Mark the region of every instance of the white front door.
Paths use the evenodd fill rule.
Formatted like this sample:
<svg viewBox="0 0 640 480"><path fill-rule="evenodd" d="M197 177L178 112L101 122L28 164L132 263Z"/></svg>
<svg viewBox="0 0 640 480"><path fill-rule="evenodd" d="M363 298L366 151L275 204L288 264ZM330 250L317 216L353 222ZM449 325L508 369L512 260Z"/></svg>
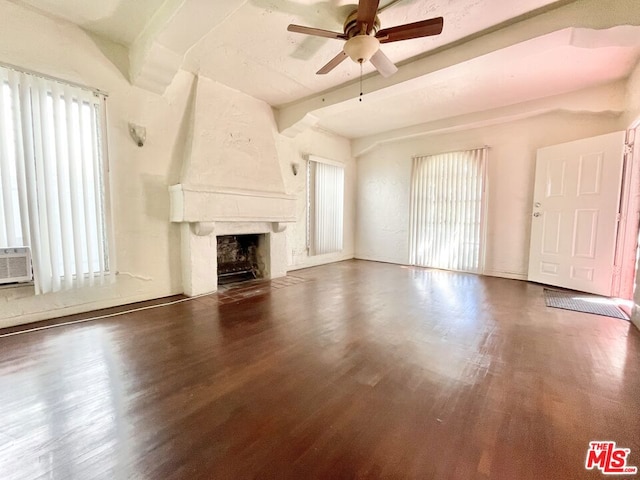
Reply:
<svg viewBox="0 0 640 480"><path fill-rule="evenodd" d="M535 282L608 296L612 291L619 205L623 165L624 131L539 149L537 154L528 279Z"/></svg>

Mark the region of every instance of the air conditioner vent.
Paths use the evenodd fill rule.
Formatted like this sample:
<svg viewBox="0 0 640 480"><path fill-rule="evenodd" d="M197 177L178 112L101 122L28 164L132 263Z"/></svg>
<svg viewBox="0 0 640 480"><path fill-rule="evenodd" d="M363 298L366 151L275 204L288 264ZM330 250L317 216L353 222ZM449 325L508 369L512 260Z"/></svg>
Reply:
<svg viewBox="0 0 640 480"><path fill-rule="evenodd" d="M0 284L24 282L30 282L32 279L31 256L29 247L17 247L13 248L0 248Z"/></svg>

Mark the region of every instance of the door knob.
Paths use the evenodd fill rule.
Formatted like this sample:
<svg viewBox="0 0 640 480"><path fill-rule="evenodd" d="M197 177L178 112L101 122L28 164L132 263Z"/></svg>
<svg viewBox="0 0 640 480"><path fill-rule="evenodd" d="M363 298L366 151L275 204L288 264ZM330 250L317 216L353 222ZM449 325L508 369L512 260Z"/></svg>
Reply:
<svg viewBox="0 0 640 480"><path fill-rule="evenodd" d="M542 214L540 212L536 212L534 213L533 214L534 217L538 217Z"/></svg>
<svg viewBox="0 0 640 480"><path fill-rule="evenodd" d="M535 202L534 206L537 208L541 207L541 203L539 202Z"/></svg>

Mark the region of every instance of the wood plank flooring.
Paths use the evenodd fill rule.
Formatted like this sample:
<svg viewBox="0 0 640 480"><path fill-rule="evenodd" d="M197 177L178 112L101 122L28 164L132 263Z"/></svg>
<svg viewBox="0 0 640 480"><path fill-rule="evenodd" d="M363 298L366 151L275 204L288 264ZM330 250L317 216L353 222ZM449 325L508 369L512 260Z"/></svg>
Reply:
<svg viewBox="0 0 640 480"><path fill-rule="evenodd" d="M97 321L0 338L0 479L161 479L328 478L502 479L517 480L604 478L598 471L585 471L584 464L589 440L613 440L631 450L628 464L640 466L640 333L630 322L545 307L541 286L517 281L359 261L350 261L294 272L297 281L277 283L255 295L240 295L225 302L214 296Z"/></svg>

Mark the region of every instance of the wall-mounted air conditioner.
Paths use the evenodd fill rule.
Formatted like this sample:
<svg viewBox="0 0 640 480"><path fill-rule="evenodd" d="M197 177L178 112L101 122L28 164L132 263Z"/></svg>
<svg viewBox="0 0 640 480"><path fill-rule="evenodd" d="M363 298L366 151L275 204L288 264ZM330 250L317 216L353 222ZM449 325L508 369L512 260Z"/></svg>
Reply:
<svg viewBox="0 0 640 480"><path fill-rule="evenodd" d="M24 282L28 282L32 281L32 277L31 256L29 247L13 247L11 248L0 248L0 284Z"/></svg>

